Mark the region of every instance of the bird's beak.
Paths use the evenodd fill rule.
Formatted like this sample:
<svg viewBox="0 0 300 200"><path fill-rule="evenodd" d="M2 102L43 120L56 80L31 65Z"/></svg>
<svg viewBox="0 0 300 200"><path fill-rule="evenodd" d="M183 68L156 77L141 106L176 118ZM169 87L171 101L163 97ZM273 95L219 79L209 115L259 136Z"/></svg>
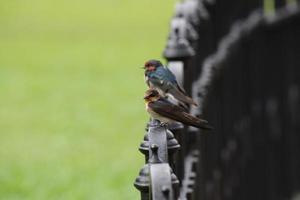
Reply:
<svg viewBox="0 0 300 200"><path fill-rule="evenodd" d="M144 96L143 99L146 99L144 100L148 99L148 96Z"/></svg>

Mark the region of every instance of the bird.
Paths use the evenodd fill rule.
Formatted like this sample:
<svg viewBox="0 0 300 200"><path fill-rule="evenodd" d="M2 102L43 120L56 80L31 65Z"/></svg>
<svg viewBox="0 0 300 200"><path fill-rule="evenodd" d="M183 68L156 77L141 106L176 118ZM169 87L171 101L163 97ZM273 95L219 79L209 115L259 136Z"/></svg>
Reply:
<svg viewBox="0 0 300 200"><path fill-rule="evenodd" d="M153 89L148 89L145 93L144 98L146 106L147 111L153 119L161 121L161 125L166 125L175 121L180 122L186 125L192 126L198 128L210 130L213 129L208 123L207 121L193 116L187 112L181 107L177 105L173 104L165 98L160 96L159 92L157 90Z"/></svg>
<svg viewBox="0 0 300 200"><path fill-rule="evenodd" d="M160 94L161 96L166 97L168 93L169 94L171 95L180 102L187 104L191 104L197 106L198 106L196 102L190 97L185 93L184 89L181 88L178 83L174 74L166 67L164 67L160 61L152 59L146 62L143 67L145 71L144 76L145 74L145 81L149 88L153 88L157 90Z"/></svg>

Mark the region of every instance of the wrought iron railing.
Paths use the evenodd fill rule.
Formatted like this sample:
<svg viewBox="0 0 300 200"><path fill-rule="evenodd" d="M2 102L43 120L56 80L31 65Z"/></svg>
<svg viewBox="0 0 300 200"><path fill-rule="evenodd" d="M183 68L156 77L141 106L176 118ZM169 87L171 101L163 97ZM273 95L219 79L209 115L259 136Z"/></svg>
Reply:
<svg viewBox="0 0 300 200"><path fill-rule="evenodd" d="M202 116L210 122L215 128L212 133L186 127L181 124L172 124L168 127L161 127L157 121L149 121L144 139L139 149L145 156L145 164L135 182L135 187L141 191L141 200L181 199L219 200L223 199L250 200L279 200L295 198L300 191L300 16L299 1L274 1L275 11L270 15L264 14L263 1L259 0L247 0L243 1L231 0L187 0L177 4L174 17L171 22L171 29L164 55L168 66L173 72L188 94L198 101L199 107L191 107L190 111L193 115Z"/></svg>

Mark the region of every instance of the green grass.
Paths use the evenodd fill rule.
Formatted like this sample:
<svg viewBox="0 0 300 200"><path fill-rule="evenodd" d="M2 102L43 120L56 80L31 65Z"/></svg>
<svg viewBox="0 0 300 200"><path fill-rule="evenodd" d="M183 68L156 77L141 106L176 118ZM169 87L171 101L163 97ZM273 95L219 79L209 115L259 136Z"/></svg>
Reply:
<svg viewBox="0 0 300 200"><path fill-rule="evenodd" d="M144 133L144 127L147 119L142 98L145 87L143 80L143 72L139 68L148 58L159 58L166 42L169 20L172 14L175 1L169 0L90 0L82 1L60 0L10 0L0 2L0 199L7 200L17 199L40 200L71 200L139 199L139 193L133 188L133 182L143 164L143 157L137 150Z"/></svg>

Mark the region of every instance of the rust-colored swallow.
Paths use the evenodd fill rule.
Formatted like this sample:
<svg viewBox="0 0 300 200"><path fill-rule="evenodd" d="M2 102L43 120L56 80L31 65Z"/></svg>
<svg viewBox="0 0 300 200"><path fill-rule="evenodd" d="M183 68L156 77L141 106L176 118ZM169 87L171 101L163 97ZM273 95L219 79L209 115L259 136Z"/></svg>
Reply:
<svg viewBox="0 0 300 200"><path fill-rule="evenodd" d="M173 104L164 98L160 96L160 95L157 90L153 89L148 89L145 94L144 98L146 103L146 109L153 119L159 120L161 123L166 124L175 121L177 121L187 125L192 126L199 128L211 130L212 128L208 123L207 121L193 116L188 113L181 107Z"/></svg>

